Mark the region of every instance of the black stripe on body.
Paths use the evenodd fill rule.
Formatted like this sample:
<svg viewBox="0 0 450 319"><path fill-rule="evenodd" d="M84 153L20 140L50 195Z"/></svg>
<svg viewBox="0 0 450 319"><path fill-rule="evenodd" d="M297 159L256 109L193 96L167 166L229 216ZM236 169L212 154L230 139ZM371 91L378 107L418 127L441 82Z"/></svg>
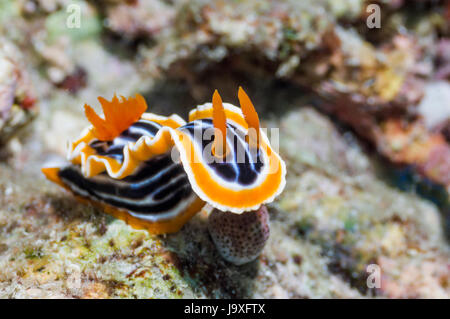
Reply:
<svg viewBox="0 0 450 319"><path fill-rule="evenodd" d="M88 145L96 151L97 155L106 156L113 158L123 163L123 149L127 142L136 142L140 137L145 136L154 137L162 126L155 122L141 119L133 124L112 141L103 141L95 140Z"/></svg>
<svg viewBox="0 0 450 319"><path fill-rule="evenodd" d="M238 183L242 185L250 185L254 183L261 172L264 165L261 153L258 148L257 155L251 152L248 145L245 141L245 133L233 125L227 123L227 137L228 143L234 146L232 152L231 160L225 158L223 162L215 161L209 163L208 159L204 159L205 163L220 177L229 182ZM215 129L211 119L201 119L190 122L179 129L189 134L197 145L201 145L203 151L209 144L211 147L214 137L213 135L209 140L204 134L207 129ZM200 130L202 133L195 133L195 130ZM238 163L238 154L242 154L240 157Z"/></svg>
<svg viewBox="0 0 450 319"><path fill-rule="evenodd" d="M174 164L170 158L170 153L169 153L142 163L138 169L133 175L121 180L112 179L104 173L92 178L85 178L77 166L68 166L60 170L59 175L61 179L75 194L106 203L119 208L126 209L136 213L149 214L161 214L172 210L177 207L180 202L187 200L193 193L184 170L180 164ZM153 170L148 167L152 167L154 162L159 163L157 166L161 170ZM162 167L160 163L170 163L161 157L169 157L171 163ZM132 182L135 178L139 182Z"/></svg>

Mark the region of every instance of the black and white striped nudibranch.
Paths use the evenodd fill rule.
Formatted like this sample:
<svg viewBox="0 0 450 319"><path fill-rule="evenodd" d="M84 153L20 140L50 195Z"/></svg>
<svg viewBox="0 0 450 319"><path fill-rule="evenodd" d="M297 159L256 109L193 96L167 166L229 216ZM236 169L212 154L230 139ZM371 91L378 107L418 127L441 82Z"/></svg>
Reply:
<svg viewBox="0 0 450 319"><path fill-rule="evenodd" d="M68 143L68 164L56 167L46 167L42 169L47 178L69 190L82 200L90 201L109 213L138 228L144 228L155 234L176 232L207 203L219 210L238 214L258 209L261 205L272 201L284 189L286 169L284 162L271 148L267 137L259 126L259 119L249 99L240 89L241 108L222 102L216 91L213 97L213 102L198 106L190 112L188 124L177 115L166 117L144 112L148 109L145 100L139 94L134 98L113 98L111 102L99 97L105 119L99 117L90 106L85 105L86 116L92 125L85 129L78 140Z"/></svg>

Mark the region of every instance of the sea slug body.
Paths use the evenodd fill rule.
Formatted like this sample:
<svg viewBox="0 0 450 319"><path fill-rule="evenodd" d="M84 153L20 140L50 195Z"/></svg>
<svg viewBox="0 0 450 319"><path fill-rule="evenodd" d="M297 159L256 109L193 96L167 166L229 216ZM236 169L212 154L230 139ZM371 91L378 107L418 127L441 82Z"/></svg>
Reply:
<svg viewBox="0 0 450 319"><path fill-rule="evenodd" d="M234 214L257 211L264 204L269 203L282 192L285 185L286 166L278 154L271 148L269 140L259 126L259 118L250 100L241 87L238 95L242 108L222 102L217 90L213 96L213 102L198 106L189 113L189 123L177 115L167 117L145 112L147 108L145 100L139 95L133 98L113 98L111 102L99 97L105 118L98 116L89 105L85 105L86 116L92 125L86 128L78 139L68 144L67 165L48 167L41 169L47 178L69 190L83 201L88 201L137 228L144 228L155 234L176 232L207 203L219 211Z"/></svg>

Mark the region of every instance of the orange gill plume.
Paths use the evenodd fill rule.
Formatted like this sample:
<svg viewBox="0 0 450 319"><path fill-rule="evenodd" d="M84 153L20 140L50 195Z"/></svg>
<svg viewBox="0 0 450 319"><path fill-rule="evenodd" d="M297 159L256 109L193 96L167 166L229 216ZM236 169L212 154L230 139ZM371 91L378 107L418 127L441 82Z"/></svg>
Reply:
<svg viewBox="0 0 450 319"><path fill-rule="evenodd" d="M258 115L255 109L253 104L248 96L240 85L238 92L238 97L243 115L248 125L248 142L250 146L255 148L259 147L260 143L260 124Z"/></svg>
<svg viewBox="0 0 450 319"><path fill-rule="evenodd" d="M136 97L131 97L127 99L121 95L120 101L115 94L111 102L101 97L97 97L102 107L105 119L103 119L95 113L95 112L89 105L85 104L85 114L87 118L93 126L93 132L96 138L102 141L108 141L112 140L119 135L140 118L142 114L146 111L147 107L145 100L141 95L137 94Z"/></svg>
<svg viewBox="0 0 450 319"><path fill-rule="evenodd" d="M214 141L212 151L213 149L213 155L219 157L224 157L226 154L226 117L221 97L217 90L215 90L212 100L213 108L213 124L216 131L214 137Z"/></svg>

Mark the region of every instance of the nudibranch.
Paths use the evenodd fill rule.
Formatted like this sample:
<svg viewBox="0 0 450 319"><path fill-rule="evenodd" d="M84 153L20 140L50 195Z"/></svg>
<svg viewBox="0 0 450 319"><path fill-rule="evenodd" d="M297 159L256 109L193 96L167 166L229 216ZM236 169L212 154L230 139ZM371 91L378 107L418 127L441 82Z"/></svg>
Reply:
<svg viewBox="0 0 450 319"><path fill-rule="evenodd" d="M115 97L110 101L98 97L104 113L104 119L97 115L90 106L85 105L85 114L91 125L86 128L78 139L68 144L67 164L41 169L47 178L74 193L80 200L88 201L137 228L144 228L155 234L176 232L207 203L220 211L238 214L257 210L264 204L270 202L281 193L285 185L286 166L281 158L271 147L267 137L259 126L258 116L250 100L241 87L238 96L242 108L223 102L216 90L212 102L198 106L189 113L189 122L174 114L168 117L146 112L147 106L144 98L139 95L133 98Z"/></svg>
<svg viewBox="0 0 450 319"><path fill-rule="evenodd" d="M184 120L176 115L166 117L144 112L147 108L144 98L138 95L133 98L119 100L115 95L111 102L99 97L105 119L100 118L89 105L85 105L85 114L92 125L86 128L77 140L69 143L67 157L70 163L54 167L46 167L42 169L47 178L74 193L79 200L88 201L106 212L125 221L136 228L145 229L155 234L176 232L195 214L205 205L192 190L182 165L173 162L169 151L173 146L171 130L186 124Z"/></svg>

